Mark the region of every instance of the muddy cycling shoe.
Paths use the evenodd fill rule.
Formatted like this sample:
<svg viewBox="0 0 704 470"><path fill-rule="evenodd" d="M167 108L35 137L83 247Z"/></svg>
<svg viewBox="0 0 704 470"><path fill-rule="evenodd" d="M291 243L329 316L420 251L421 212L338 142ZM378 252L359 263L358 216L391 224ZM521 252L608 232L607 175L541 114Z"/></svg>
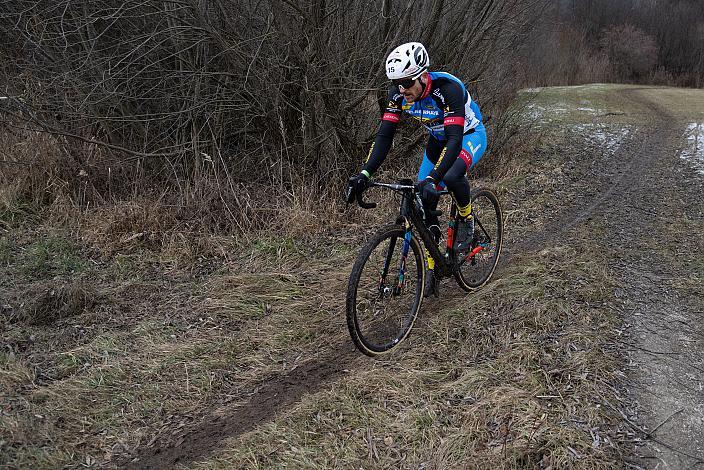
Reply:
<svg viewBox="0 0 704 470"><path fill-rule="evenodd" d="M427 270L426 277L424 289L424 297L428 297L432 296L439 297L439 279L435 275L434 270Z"/></svg>
<svg viewBox="0 0 704 470"><path fill-rule="evenodd" d="M465 251L469 249L473 241L474 229L474 217L470 215L470 216L464 219L459 219L458 224L456 228L456 242L455 246L458 251Z"/></svg>
<svg viewBox="0 0 704 470"><path fill-rule="evenodd" d="M481 245L485 246L489 244L490 240L489 239L485 234L480 232L481 231L476 231L473 236L472 245L474 247Z"/></svg>

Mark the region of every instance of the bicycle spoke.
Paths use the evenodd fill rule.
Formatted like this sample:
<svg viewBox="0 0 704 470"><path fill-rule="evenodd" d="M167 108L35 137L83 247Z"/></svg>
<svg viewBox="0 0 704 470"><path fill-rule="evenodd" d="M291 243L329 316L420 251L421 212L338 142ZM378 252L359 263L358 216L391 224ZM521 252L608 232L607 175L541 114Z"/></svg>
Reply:
<svg viewBox="0 0 704 470"><path fill-rule="evenodd" d="M487 239L486 242L487 245L491 243L491 237L490 235L484 227L481 222L479 217L475 215L475 220L476 226L478 226L481 230L481 231Z"/></svg>
<svg viewBox="0 0 704 470"><path fill-rule="evenodd" d="M488 281L496 266L500 253L503 227L500 208L495 196L489 190L480 190L473 194L472 206L474 215L475 228L469 250L462 253L455 253L456 258L455 275L458 282L464 289L469 290L479 287Z"/></svg>
<svg viewBox="0 0 704 470"><path fill-rule="evenodd" d="M354 292L348 290L348 302L354 298L353 309L348 303L348 323L354 340L362 352L372 355L391 349L407 335L414 321L420 306L423 263L421 249L410 233L397 225L393 232L379 234L360 255L364 264L357 263L353 272L350 289L354 288ZM403 241L399 247L398 239Z"/></svg>

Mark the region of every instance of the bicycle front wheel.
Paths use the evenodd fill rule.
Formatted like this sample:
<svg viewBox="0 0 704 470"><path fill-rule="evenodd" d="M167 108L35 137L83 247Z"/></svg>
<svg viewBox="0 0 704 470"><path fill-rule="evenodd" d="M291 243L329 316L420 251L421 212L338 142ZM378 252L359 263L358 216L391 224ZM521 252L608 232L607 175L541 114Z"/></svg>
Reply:
<svg viewBox="0 0 704 470"><path fill-rule="evenodd" d="M479 189L471 195L474 223L474 231L471 244L466 250L460 251L455 248L453 251L455 259L454 266L454 275L460 287L468 291L476 290L486 284L491 277L497 265L501 251L503 238L503 225L502 212L496 195L488 189Z"/></svg>
<svg viewBox="0 0 704 470"><path fill-rule="evenodd" d="M403 341L409 335L422 303L425 268L422 247L411 231L406 231L404 227L399 225L392 225L384 228L374 235L362 249L353 267L348 286L346 303L348 328L354 344L362 353L373 357L391 350Z"/></svg>

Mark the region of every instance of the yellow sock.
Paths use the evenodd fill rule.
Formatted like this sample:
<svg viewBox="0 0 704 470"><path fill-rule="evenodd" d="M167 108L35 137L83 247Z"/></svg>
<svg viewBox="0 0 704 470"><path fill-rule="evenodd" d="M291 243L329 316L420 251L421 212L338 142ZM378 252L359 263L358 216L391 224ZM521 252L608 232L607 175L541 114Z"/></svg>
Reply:
<svg viewBox="0 0 704 470"><path fill-rule="evenodd" d="M433 258L429 255L427 257L428 269L433 270L434 268L435 262Z"/></svg>
<svg viewBox="0 0 704 470"><path fill-rule="evenodd" d="M458 211L460 215L460 216L465 217L469 216L471 212L471 202L466 205L467 206L462 207L458 205Z"/></svg>

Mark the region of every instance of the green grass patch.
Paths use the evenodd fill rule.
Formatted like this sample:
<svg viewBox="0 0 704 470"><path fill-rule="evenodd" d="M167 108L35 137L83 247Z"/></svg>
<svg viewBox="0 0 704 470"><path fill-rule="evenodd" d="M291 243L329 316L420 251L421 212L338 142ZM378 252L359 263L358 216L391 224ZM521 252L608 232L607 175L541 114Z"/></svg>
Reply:
<svg viewBox="0 0 704 470"><path fill-rule="evenodd" d="M0 228L15 229L25 225L35 225L39 220L39 215L40 209L38 205L33 203L23 201L19 199L12 199L8 201L7 198L0 197Z"/></svg>
<svg viewBox="0 0 704 470"><path fill-rule="evenodd" d="M74 274L84 272L87 266L85 260L81 257L80 250L74 242L66 238L58 236L46 236L33 243L27 250L22 260L22 265L21 270L26 276L39 277L45 277L50 275L63 274Z"/></svg>
<svg viewBox="0 0 704 470"><path fill-rule="evenodd" d="M4 236L0 240L0 264L8 265L12 263L15 259L16 255L16 244L10 237Z"/></svg>
<svg viewBox="0 0 704 470"><path fill-rule="evenodd" d="M121 281L139 279L139 277L143 276L145 266L143 265L141 256L138 254L126 254L118 253L114 258L111 264L110 271L114 278Z"/></svg>
<svg viewBox="0 0 704 470"><path fill-rule="evenodd" d="M283 236L279 238L261 238L256 240L252 246L255 251L273 259L279 259L286 255L292 255L299 254L301 251L298 246L296 240L290 237Z"/></svg>

